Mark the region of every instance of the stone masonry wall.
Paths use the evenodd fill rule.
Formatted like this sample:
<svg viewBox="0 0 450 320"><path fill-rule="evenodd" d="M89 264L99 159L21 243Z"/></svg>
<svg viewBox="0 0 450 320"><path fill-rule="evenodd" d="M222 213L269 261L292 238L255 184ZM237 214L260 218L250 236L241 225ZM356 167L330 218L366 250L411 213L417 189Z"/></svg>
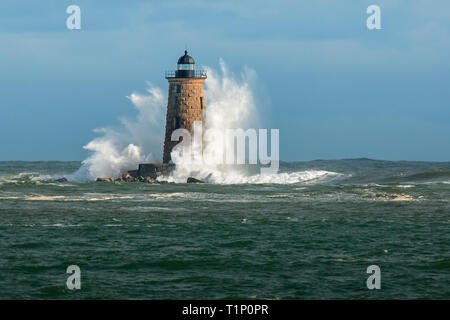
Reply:
<svg viewBox="0 0 450 320"><path fill-rule="evenodd" d="M166 126L164 146L163 161L164 163L168 163L171 159L170 153L175 145L179 143L178 141L171 141L171 136L173 131L178 128L183 128L189 130L192 134L192 123L195 121L202 121L205 108L204 87L204 78L169 78L169 93L166 118Z"/></svg>

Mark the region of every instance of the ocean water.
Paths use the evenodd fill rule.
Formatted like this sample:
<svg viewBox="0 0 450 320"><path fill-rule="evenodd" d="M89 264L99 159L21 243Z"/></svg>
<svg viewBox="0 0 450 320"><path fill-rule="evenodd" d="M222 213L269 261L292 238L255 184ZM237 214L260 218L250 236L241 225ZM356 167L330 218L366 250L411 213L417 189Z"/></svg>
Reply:
<svg viewBox="0 0 450 320"><path fill-rule="evenodd" d="M356 159L352 160L281 163L280 173L267 179L243 178L223 184L177 184L153 185L138 183L54 182L54 178L70 175L80 167L80 162L0 162L0 299L319 299L450 299L450 163L396 162ZM78 265L81 270L81 290L69 290L66 286L68 265ZM366 268L377 264L381 270L381 290L368 290Z"/></svg>

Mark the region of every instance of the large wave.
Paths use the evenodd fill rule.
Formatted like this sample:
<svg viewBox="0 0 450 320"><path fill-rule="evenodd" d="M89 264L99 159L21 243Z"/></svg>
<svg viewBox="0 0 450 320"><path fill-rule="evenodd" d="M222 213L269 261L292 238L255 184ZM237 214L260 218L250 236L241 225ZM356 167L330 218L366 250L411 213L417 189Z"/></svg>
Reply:
<svg viewBox="0 0 450 320"><path fill-rule="evenodd" d="M135 169L139 163L146 162L154 162L161 161L161 155L164 127L164 105L166 98L161 89L149 83L145 94L133 93L127 97L138 111L138 113L135 119L129 119L124 117L120 119L121 125L118 127L110 127L95 129L94 131L102 135L89 142L84 148L91 151L91 155L83 161L80 169L74 174L67 178L78 181L87 181L96 179L98 177L117 177L125 171Z"/></svg>
<svg viewBox="0 0 450 320"><path fill-rule="evenodd" d="M206 83L205 95L207 100L206 111L204 122L204 128L206 133L208 129L213 129L217 132L223 133L227 129L244 128L255 127L259 126L259 117L254 95L252 90L252 86L257 80L257 76L255 71L249 68L245 68L238 77L236 76L227 69L225 62L221 58L220 62L220 71L218 72L210 68L206 68L208 75L208 79ZM172 159L176 162L176 168L170 177L164 177L170 181L181 182L185 182L188 176L194 176L202 180L207 178L208 182L217 183L233 182L237 183L241 183L247 173L246 170L237 170L233 167L210 163L207 159L213 159L217 155L221 155L226 149L230 150L229 141L212 137L205 137L203 143L203 149L202 156L187 161L182 158L182 149L174 149L171 154Z"/></svg>

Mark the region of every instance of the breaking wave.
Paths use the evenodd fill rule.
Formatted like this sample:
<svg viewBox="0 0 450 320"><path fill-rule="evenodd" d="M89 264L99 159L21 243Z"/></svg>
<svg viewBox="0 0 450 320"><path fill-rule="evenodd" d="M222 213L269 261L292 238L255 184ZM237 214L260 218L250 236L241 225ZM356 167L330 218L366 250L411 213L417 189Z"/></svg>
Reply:
<svg viewBox="0 0 450 320"><path fill-rule="evenodd" d="M193 175L199 179L208 183L223 184L291 184L300 183L323 182L343 175L335 172L320 170L311 170L292 172L275 173L271 174L267 173L250 174L244 170L237 171L232 169L216 170L210 169L205 169L200 172L182 172L176 171L172 176L160 178L171 182L182 183L186 182L186 176Z"/></svg>
<svg viewBox="0 0 450 320"><path fill-rule="evenodd" d="M164 127L164 104L167 99L160 88L154 86L149 82L145 94L137 93L136 92L127 97L136 109L138 113L135 119L120 118L121 127L108 127L96 129L93 131L102 135L89 142L84 148L90 151L91 155L83 161L80 169L72 175L68 176L69 180L82 181L94 180L98 177L117 177L125 171L135 169L139 163L148 162L157 162L161 160L161 155Z"/></svg>

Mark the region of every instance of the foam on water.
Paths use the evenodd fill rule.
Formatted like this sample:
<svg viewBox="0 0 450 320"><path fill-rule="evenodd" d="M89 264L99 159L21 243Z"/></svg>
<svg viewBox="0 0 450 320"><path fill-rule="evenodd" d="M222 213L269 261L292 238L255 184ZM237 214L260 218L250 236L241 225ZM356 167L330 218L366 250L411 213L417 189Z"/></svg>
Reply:
<svg viewBox="0 0 450 320"><path fill-rule="evenodd" d="M182 197L186 197L186 193L176 192L172 193L156 193L148 194L149 197L156 198L165 198Z"/></svg>
<svg viewBox="0 0 450 320"><path fill-rule="evenodd" d="M270 174L262 174L246 175L245 173L234 171L224 171L216 170L213 168L204 168L199 174L198 170L196 176L200 178L206 178L205 180L210 183L225 184L287 184L304 183L316 181L322 181L327 178L332 178L341 176L339 173L321 170L310 170L297 172ZM169 181L178 182L185 182L189 172L184 173L176 172L179 175L174 175L168 178Z"/></svg>
<svg viewBox="0 0 450 320"><path fill-rule="evenodd" d="M79 224L68 224L56 223L54 224L45 224L41 226L46 227L58 227L62 228L69 227L79 227L83 225Z"/></svg>
<svg viewBox="0 0 450 320"><path fill-rule="evenodd" d="M15 184L19 183L28 182L38 183L44 181L52 181L55 179L54 176L47 174L43 174L36 172L23 172L16 174L12 174L0 176L0 183L4 184L5 183L11 183Z"/></svg>
<svg viewBox="0 0 450 320"><path fill-rule="evenodd" d="M38 196L33 196L25 197L25 200L36 201L47 201L62 200L66 198L63 196L46 196L40 195Z"/></svg>

